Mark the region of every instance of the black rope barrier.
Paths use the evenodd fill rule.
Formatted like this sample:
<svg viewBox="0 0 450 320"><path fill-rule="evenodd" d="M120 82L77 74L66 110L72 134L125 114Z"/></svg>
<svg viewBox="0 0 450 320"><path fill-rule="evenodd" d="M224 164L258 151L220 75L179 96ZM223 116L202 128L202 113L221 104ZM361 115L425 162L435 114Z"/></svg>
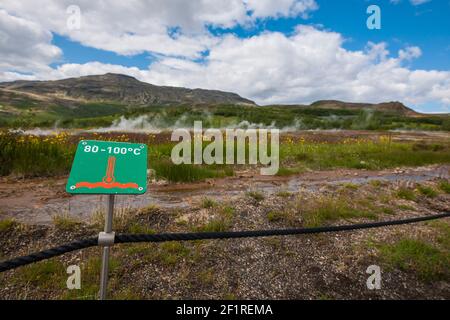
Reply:
<svg viewBox="0 0 450 320"><path fill-rule="evenodd" d="M119 234L115 235L114 243L158 242L177 241L209 240L216 239L225 239L274 236L280 236L336 232L374 228L414 223L450 217L450 212L439 214L406 219L348 225L334 226L327 226L311 228L282 229L247 231L213 232L187 233L138 234ZM22 266L61 255L73 251L98 245L98 237L92 237L83 240L79 240L74 242L39 252L5 261L0 263L0 272L2 272Z"/></svg>
<svg viewBox="0 0 450 320"><path fill-rule="evenodd" d="M351 225L331 226L327 226L311 228L282 229L247 231L213 232L187 233L174 233L152 234L119 234L115 236L115 243L151 242L182 241L204 240L242 238L255 237L281 236L292 235L309 234L335 232L383 227L385 226L406 224L438 219L448 217L450 216L450 212L441 214L398 220L356 224Z"/></svg>
<svg viewBox="0 0 450 320"><path fill-rule="evenodd" d="M0 263L0 272L12 269L29 264L61 255L69 252L94 246L98 244L98 237L92 237L82 240L74 241L74 242L56 247L35 253L29 255L16 258L6 261Z"/></svg>

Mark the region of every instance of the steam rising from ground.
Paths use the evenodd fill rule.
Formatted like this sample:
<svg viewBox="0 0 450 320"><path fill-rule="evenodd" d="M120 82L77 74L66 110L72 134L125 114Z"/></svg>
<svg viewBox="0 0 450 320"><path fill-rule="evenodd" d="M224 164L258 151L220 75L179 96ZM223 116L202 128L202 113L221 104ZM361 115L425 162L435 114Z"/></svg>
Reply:
<svg viewBox="0 0 450 320"><path fill-rule="evenodd" d="M56 134L62 131L69 131L78 132L82 131L95 132L122 132L151 133L156 134L165 131L171 131L177 129L185 129L192 130L195 121L201 121L204 129L210 128L225 129L278 129L282 132L293 132L307 130L319 130L330 129L339 130L341 123L346 117L331 115L324 117L320 117L322 123L308 123L307 118L305 121L300 117L294 118L290 124L280 126L274 121L269 124L252 122L247 120L232 118L226 118L215 115L207 111L204 111L200 114L192 114L188 112L181 114L177 117L170 115L165 112L147 114L127 119L124 115L114 121L110 126L88 130L76 129L68 129L58 128L58 123L55 123L54 129L43 129L37 128L24 130L18 129L10 130L21 134L40 135L42 136ZM365 110L356 117L352 119L351 129L364 130L369 128L378 121L376 116L373 110ZM328 123L328 126L322 127L319 125Z"/></svg>
<svg viewBox="0 0 450 320"><path fill-rule="evenodd" d="M82 131L95 132L123 132L146 133L152 133L156 134L165 131L170 131L181 128L191 130L193 129L194 121L203 121L204 128L233 129L280 129L281 132L292 132L300 130L307 130L308 128L304 125L300 119L295 119L291 125L281 128L277 127L275 121L268 125L261 123L256 123L245 120L239 121L232 121L225 125L217 126L213 126L214 122L213 115L205 112L203 117L199 118L188 114L184 114L174 121L169 122L164 114L148 115L143 115L133 118L127 118L123 116L116 120L108 127L97 128L88 130L59 128L55 125L53 128L45 129L40 128L28 129L12 129L10 132L27 135L46 136L54 135L64 131L73 133Z"/></svg>
<svg viewBox="0 0 450 320"><path fill-rule="evenodd" d="M193 119L191 115L187 114L183 114L174 122L168 122L163 114L158 114L154 116L150 115L143 115L133 118L127 118L123 116L113 122L112 126L90 130L97 132L131 132L154 133L159 133L163 131L178 129L193 129L194 121L203 121L205 128L232 129L280 129L280 131L287 132L302 130L306 129L301 120L296 118L293 122L292 125L281 128L277 127L275 122L273 122L269 125L262 123L256 123L245 120L239 122L233 121L225 125L216 126L212 125L214 122L213 115L205 112L203 117Z"/></svg>

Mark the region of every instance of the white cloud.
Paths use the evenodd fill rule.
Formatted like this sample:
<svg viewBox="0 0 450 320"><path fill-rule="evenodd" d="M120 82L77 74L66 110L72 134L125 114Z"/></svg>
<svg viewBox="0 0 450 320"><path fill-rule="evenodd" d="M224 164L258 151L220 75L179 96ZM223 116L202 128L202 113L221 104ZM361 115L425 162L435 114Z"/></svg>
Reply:
<svg viewBox="0 0 450 320"><path fill-rule="evenodd" d="M417 6L415 5L420 5L431 1L432 0L410 0L411 4Z"/></svg>
<svg viewBox="0 0 450 320"><path fill-rule="evenodd" d="M274 32L267 32L248 38L239 38L231 34L212 36L204 25L229 27L239 24L244 25L258 19L271 17L305 15L317 8L316 2L307 0L299 1L288 0L276 1L257 0L233 1L173 1L155 0L150 2L135 0L124 2L75 1L82 10L82 29L74 32L67 30L66 23L67 15L65 10L73 1L34 0L14 1L7 0L1 2L0 19L0 80L31 79L55 79L110 72L127 74L154 84L217 89L236 92L261 104L278 103L308 103L321 99L374 102L400 100L413 106L425 103L439 103L450 106L450 71L439 71L413 70L407 65L422 54L421 49L413 46L400 49L395 57L390 54L387 43L368 43L364 50L352 51L344 48L342 34L300 24L291 35ZM81 64L65 64L52 69L49 64L59 59L61 51L51 44L51 32L62 34L91 47L109 50L123 54L134 54L146 51L156 53L159 58L147 70L97 62ZM206 49L209 53L200 63L196 59ZM179 27L173 36L167 32L169 28ZM16 71L31 73L23 76ZM38 11L35 6L47 9Z"/></svg>
<svg viewBox="0 0 450 320"><path fill-rule="evenodd" d="M394 100L400 100L413 105L434 101L449 104L450 72L436 71L410 70L403 63L417 57L422 53L418 47L410 47L400 50L397 57L390 58L386 43L377 44L369 43L365 51L352 51L342 48L343 38L338 33L319 30L308 26L300 26L294 35L288 36L278 33L267 33L247 39L240 39L233 36L228 36L216 46L212 48L206 63L200 64L178 59L163 59L151 67L150 71L143 76L145 80L161 84L203 87L234 91L251 98L262 104L277 103L308 103L321 99L337 99L349 101L361 101L378 102Z"/></svg>
<svg viewBox="0 0 450 320"><path fill-rule="evenodd" d="M421 56L422 52L420 48L418 47L407 47L407 48L403 50L404 49L399 50L399 59L404 60L412 60Z"/></svg>
<svg viewBox="0 0 450 320"><path fill-rule="evenodd" d="M300 15L306 18L309 12L319 9L317 3L313 0L302 0L298 1L294 0L279 0L275 1L271 0L245 0L248 10L252 11L252 17L257 18L274 17L278 17L282 16L287 17Z"/></svg>
<svg viewBox="0 0 450 320"><path fill-rule="evenodd" d="M80 0L2 0L0 7L6 9L9 13L18 15L28 20L37 22L42 28L65 36L84 45L125 55L131 55L147 52L193 58L199 57L201 53L218 40L207 31L207 26L229 28L239 25L245 25L257 18L279 17L288 16L293 17L301 15L305 17L309 11L317 9L317 5L314 0L282 0L278 1L264 0L154 0L150 1L140 0L132 0L126 1L118 0L102 1ZM69 16L65 10L71 5L78 5L81 12L81 28L77 30L70 30L66 27ZM175 40L167 31L172 28L180 28ZM249 10L253 11L252 15L247 14Z"/></svg>
<svg viewBox="0 0 450 320"><path fill-rule="evenodd" d="M431 1L432 0L409 0L410 4L414 5L412 6L417 6ZM391 3L396 4L400 3L403 0L390 0Z"/></svg>
<svg viewBox="0 0 450 320"><path fill-rule="evenodd" d="M4 10L0 10L0 71L5 70L12 70L19 72L28 73L48 69L47 65L60 57L62 53L59 48L51 44L52 36L50 32L42 28L39 24L17 17L10 15Z"/></svg>

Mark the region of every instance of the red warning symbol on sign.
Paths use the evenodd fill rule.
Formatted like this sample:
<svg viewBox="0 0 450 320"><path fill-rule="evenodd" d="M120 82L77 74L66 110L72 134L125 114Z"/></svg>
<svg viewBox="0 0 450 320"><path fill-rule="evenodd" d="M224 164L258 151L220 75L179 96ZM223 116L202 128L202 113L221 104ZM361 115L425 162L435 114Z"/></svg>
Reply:
<svg viewBox="0 0 450 320"><path fill-rule="evenodd" d="M138 189L138 184L131 182L127 183L123 183L115 182L114 171L115 171L116 157L110 156L107 163L106 173L101 182L79 182L75 184L75 188L81 188L83 187L91 189L94 188L103 188L108 189L115 188L119 188L123 189L128 188Z"/></svg>

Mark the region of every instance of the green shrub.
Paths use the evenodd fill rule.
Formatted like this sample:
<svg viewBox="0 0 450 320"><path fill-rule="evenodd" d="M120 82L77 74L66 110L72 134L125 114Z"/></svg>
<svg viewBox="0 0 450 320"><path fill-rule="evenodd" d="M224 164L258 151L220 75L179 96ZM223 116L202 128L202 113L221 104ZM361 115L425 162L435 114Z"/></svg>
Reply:
<svg viewBox="0 0 450 320"><path fill-rule="evenodd" d="M307 205L300 205L299 212L302 216L305 226L312 227L320 226L327 222L335 221L340 219L361 218L365 217L366 218L374 219L377 217L371 208L360 208L357 203L353 203L346 197L324 197L314 200L314 203Z"/></svg>
<svg viewBox="0 0 450 320"><path fill-rule="evenodd" d="M201 201L201 207L204 208L213 208L217 206L217 202L210 198L206 197L203 197Z"/></svg>
<svg viewBox="0 0 450 320"><path fill-rule="evenodd" d="M81 221L67 214L64 214L60 215L56 215L52 217L52 220L55 227L63 231L69 231L73 230L80 225L81 225Z"/></svg>
<svg viewBox="0 0 450 320"><path fill-rule="evenodd" d="M259 191L249 191L245 193L247 194L246 195L254 200L258 202L262 201L265 198L263 193Z"/></svg>
<svg viewBox="0 0 450 320"><path fill-rule="evenodd" d="M446 193L450 193L450 183L448 182L449 181L443 180L439 182L439 188Z"/></svg>
<svg viewBox="0 0 450 320"><path fill-rule="evenodd" d="M413 201L416 200L416 196L413 190L407 188L401 187L397 192L397 197L401 198L402 199Z"/></svg>
<svg viewBox="0 0 450 320"><path fill-rule="evenodd" d="M15 226L16 222L14 219L3 219L5 220L0 220L0 232L5 232L10 230Z"/></svg>
<svg viewBox="0 0 450 320"><path fill-rule="evenodd" d="M416 273L420 279L427 281L442 280L448 280L450 275L448 266L450 265L450 256L429 244L422 241L404 238L394 244L387 244L379 245L380 252L383 259L389 266L399 268L402 270Z"/></svg>
<svg viewBox="0 0 450 320"><path fill-rule="evenodd" d="M423 195L430 198L435 198L438 194L436 190L430 187L422 185L419 185L418 188L419 192Z"/></svg>

